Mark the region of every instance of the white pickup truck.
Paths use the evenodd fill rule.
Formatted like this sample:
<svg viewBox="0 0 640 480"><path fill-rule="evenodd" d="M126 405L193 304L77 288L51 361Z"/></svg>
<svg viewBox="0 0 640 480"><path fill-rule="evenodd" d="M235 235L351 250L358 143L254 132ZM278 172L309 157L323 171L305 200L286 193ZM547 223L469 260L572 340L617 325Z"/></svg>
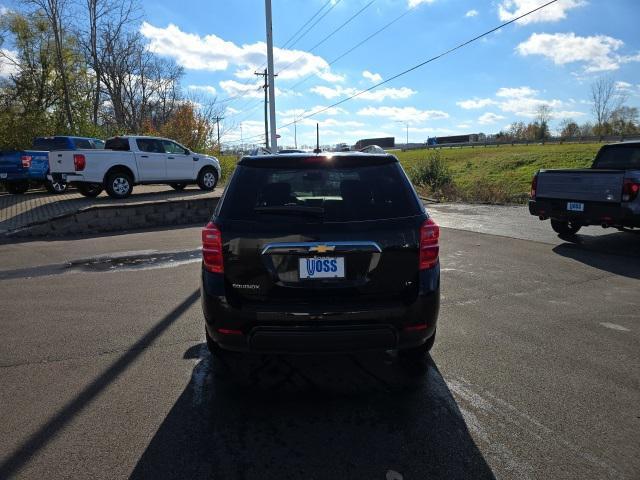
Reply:
<svg viewBox="0 0 640 480"><path fill-rule="evenodd" d="M111 198L124 198L130 195L135 184L168 184L176 190L182 190L189 184L196 183L202 190L214 190L221 173L219 161L214 157L198 154L169 139L143 136L120 136L107 139L104 150L73 150L53 151L49 153L50 180L66 182L77 187L81 194L90 197L96 197L105 189Z"/></svg>

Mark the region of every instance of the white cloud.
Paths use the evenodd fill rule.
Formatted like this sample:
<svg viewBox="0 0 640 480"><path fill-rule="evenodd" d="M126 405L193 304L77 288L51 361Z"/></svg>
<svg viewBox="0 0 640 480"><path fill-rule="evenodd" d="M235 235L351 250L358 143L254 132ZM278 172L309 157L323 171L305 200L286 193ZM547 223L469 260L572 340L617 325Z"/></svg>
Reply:
<svg viewBox="0 0 640 480"><path fill-rule="evenodd" d="M472 10L467 11L465 15L465 17L474 17L478 15L480 13L476 10L474 9L470 9Z"/></svg>
<svg viewBox="0 0 640 480"><path fill-rule="evenodd" d="M471 125L466 123L462 123L464 124L460 124L456 125L456 128L464 130L471 128Z"/></svg>
<svg viewBox="0 0 640 480"><path fill-rule="evenodd" d="M490 112L486 112L478 118L478 122L483 125L492 124L497 122L498 121L507 118L501 115Z"/></svg>
<svg viewBox="0 0 640 480"><path fill-rule="evenodd" d="M214 34L202 36L181 31L179 27L170 24L165 28L157 27L143 21L139 31L149 42L149 48L152 52L173 58L179 65L192 70L224 71L230 68L237 68L235 75L240 78L253 78L255 70L263 67L266 62L266 43L260 42L239 46L230 41L226 41ZM335 82L345 80L342 76L332 73L328 64L323 58L304 51L283 49L275 47L274 52L275 69L281 80L294 79L313 74L326 81Z"/></svg>
<svg viewBox="0 0 640 480"><path fill-rule="evenodd" d="M473 99L455 102L457 103L455 104L464 109L479 109L496 103L495 101L489 98L479 99L475 98Z"/></svg>
<svg viewBox="0 0 640 480"><path fill-rule="evenodd" d="M375 84L376 84L382 81L382 77L381 75L377 73L373 73L367 70L362 71L362 76L370 81Z"/></svg>
<svg viewBox="0 0 640 480"><path fill-rule="evenodd" d="M516 51L522 56L541 55L550 59L557 65L562 65L578 62L585 63L585 73L591 73L605 71L617 70L621 64L640 60L640 53L633 55L622 55L617 53L624 45L624 41L603 35L598 35L586 37L581 37L571 33L542 34L534 33L527 40L516 47Z"/></svg>
<svg viewBox="0 0 640 480"><path fill-rule="evenodd" d="M206 93L210 95L215 95L217 94L217 90L214 86L206 85L189 85L188 88L189 90L200 91Z"/></svg>
<svg viewBox="0 0 640 480"><path fill-rule="evenodd" d="M378 89L365 92L354 99L380 101L387 99L406 99L418 92L406 87L396 88L389 88ZM320 86L315 86L309 90L327 99L332 99L342 97L347 97L353 95L359 91L358 89L339 86L334 87Z"/></svg>
<svg viewBox="0 0 640 480"><path fill-rule="evenodd" d="M12 50L6 49L0 49L0 78L5 77L9 77L10 75L14 75L18 73L18 63L17 52Z"/></svg>
<svg viewBox="0 0 640 480"><path fill-rule="evenodd" d="M540 10L517 21L518 24L523 24L546 22L556 22L565 19L568 11L587 4L585 0L560 0L555 3L547 6ZM498 6L498 11L500 20L505 21L510 21L540 6L544 3L540 0L503 0Z"/></svg>
<svg viewBox="0 0 640 480"><path fill-rule="evenodd" d="M413 8L422 4L430 4L434 2L436 0L408 0L408 4L409 8Z"/></svg>
<svg viewBox="0 0 640 480"><path fill-rule="evenodd" d="M237 109L236 109L232 107L227 107L225 111L230 115L234 115L239 113L242 111Z"/></svg>
<svg viewBox="0 0 640 480"><path fill-rule="evenodd" d="M242 96L248 98L263 98L262 86L255 84L246 84L233 80L224 80L219 82L220 87L224 90L227 95L235 97L236 96Z"/></svg>
<svg viewBox="0 0 640 480"><path fill-rule="evenodd" d="M457 105L467 109L478 108L491 105L495 106L505 113L512 114L519 117L527 117L532 118L536 116L537 109L542 105L546 105L552 108L551 116L554 118L577 117L586 115L582 112L570 110L566 109L575 105L575 100L564 102L558 99L548 99L540 98L538 91L528 86L520 86L522 87L499 88L495 95L495 99L488 98L480 99L473 99L456 102ZM485 113L482 118L487 121L492 117Z"/></svg>
<svg viewBox="0 0 640 480"><path fill-rule="evenodd" d="M367 107L358 111L357 114L361 116L365 116L382 117L393 121L416 122L422 122L430 120L435 120L449 118L449 114L445 112L437 110L420 110L413 107L398 107L382 106L380 107Z"/></svg>

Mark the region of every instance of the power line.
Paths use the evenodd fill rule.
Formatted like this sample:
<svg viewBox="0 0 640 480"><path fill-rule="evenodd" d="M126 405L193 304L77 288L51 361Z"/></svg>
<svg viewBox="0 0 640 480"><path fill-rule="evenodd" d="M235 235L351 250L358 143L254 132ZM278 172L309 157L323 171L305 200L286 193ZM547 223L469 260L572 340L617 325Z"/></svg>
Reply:
<svg viewBox="0 0 640 480"><path fill-rule="evenodd" d="M386 24L359 42L350 48L328 63L328 66L331 66L358 48L371 39L385 30L408 14L415 10L415 7L411 7L391 21ZM300 85L304 83L317 74L315 73L311 73L292 86L289 90L294 90Z"/></svg>
<svg viewBox="0 0 640 480"><path fill-rule="evenodd" d="M360 91L348 97L309 114L301 116L298 120L302 120L309 118L346 102L365 93L373 90L413 71L437 60L478 40L542 9L558 1L559 0L552 0L536 8L509 21L503 23L481 34L455 46L446 51L428 59L401 72L366 89ZM291 122L280 127L283 128L291 125L295 122Z"/></svg>
<svg viewBox="0 0 640 480"><path fill-rule="evenodd" d="M294 38L317 16L320 12L326 8L326 6L330 4L333 0L327 0L327 2L323 4L321 8L298 29L282 46L283 49L287 47L293 38Z"/></svg>
<svg viewBox="0 0 640 480"><path fill-rule="evenodd" d="M357 17L361 14L374 3L378 0L370 0L366 5L359 10L344 22L312 47L307 51L310 53L312 52L328 40ZM296 63L301 59L302 59L303 55L300 55L298 58L281 69L279 70L278 74L280 74Z"/></svg>
<svg viewBox="0 0 640 480"><path fill-rule="evenodd" d="M296 44L305 36L325 17L343 0L336 0L326 12L319 18L302 34L297 38L295 42L294 42L289 45L290 49L292 47Z"/></svg>

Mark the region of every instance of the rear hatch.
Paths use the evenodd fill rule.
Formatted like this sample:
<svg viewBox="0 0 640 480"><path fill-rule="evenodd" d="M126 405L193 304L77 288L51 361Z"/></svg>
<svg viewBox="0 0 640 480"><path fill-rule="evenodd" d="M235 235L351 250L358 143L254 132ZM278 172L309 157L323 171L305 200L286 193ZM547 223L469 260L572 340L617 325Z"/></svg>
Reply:
<svg viewBox="0 0 640 480"><path fill-rule="evenodd" d="M543 170L538 174L537 185L537 198L572 200L591 202L606 202L617 203L621 202L623 180L625 172L620 170L580 169L582 170Z"/></svg>
<svg viewBox="0 0 640 480"><path fill-rule="evenodd" d="M341 304L348 304L351 309L361 303L364 310L372 305L400 301L417 293L419 230L425 218L424 210L395 158L390 156L359 157L298 157L255 161L243 160L235 172L216 219L222 233L224 249L224 268L227 292L231 300L247 305L258 304L264 308L276 308L280 304L302 304L323 309L332 308L340 309Z"/></svg>

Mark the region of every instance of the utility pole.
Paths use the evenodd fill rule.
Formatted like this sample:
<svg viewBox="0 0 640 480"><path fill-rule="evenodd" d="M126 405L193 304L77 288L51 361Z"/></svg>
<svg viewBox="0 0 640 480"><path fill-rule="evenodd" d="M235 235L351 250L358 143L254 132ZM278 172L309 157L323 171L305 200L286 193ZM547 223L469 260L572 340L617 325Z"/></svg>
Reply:
<svg viewBox="0 0 640 480"><path fill-rule="evenodd" d="M219 122L225 118L217 116L216 117L217 135L217 139L218 151L220 152L222 151L221 147L220 138L220 133Z"/></svg>
<svg viewBox="0 0 640 480"><path fill-rule="evenodd" d="M264 113L265 135L265 146L268 151L269 149L269 132L268 109L268 73L266 68L263 72L254 72L255 75L264 77L264 84L263 86L265 98L264 99Z"/></svg>
<svg viewBox="0 0 640 480"><path fill-rule="evenodd" d="M275 100L274 70L273 47L272 17L271 0L265 0L266 26L267 47L268 75L268 81L270 129L270 141L273 153L277 153L277 139Z"/></svg>
<svg viewBox="0 0 640 480"><path fill-rule="evenodd" d="M295 149L297 149L297 121L298 120L294 119L294 137Z"/></svg>

